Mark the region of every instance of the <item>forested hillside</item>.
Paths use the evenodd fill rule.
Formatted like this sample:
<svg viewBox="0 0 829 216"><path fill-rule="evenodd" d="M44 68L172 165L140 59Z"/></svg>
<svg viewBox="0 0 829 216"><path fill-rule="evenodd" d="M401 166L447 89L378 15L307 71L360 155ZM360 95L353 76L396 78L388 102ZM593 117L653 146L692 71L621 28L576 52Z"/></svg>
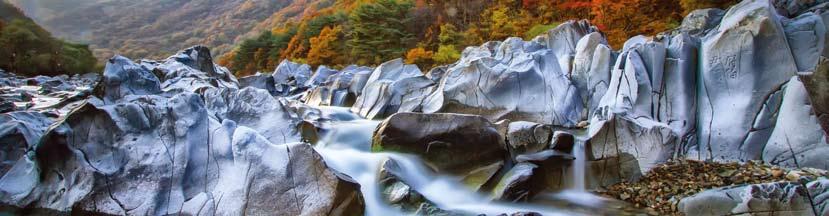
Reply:
<svg viewBox="0 0 829 216"><path fill-rule="evenodd" d="M0 4L0 48L0 69L28 76L88 73L94 71L96 60L87 45L70 43L54 38L51 34L25 15L17 8L3 0Z"/></svg>
<svg viewBox="0 0 829 216"><path fill-rule="evenodd" d="M252 31L261 32L256 26L271 26L260 23L272 20L280 20L273 17L283 13L279 10L288 7L295 11L303 11L306 7L303 1L279 0L9 0L19 6L39 23L59 37L77 42L90 43L98 59L106 59L118 54L130 57L162 58L170 55L184 46L200 44L211 46L215 54L220 54L231 49L241 36ZM285 16L302 15L298 13Z"/></svg>
<svg viewBox="0 0 829 216"><path fill-rule="evenodd" d="M722 8L735 3L734 0L530 0L338 0L332 3L317 4L317 10L308 12L298 20L286 20L282 22L270 22L272 29L240 43L234 51L220 58L220 63L228 66L239 75L251 74L257 71L272 71L282 59L307 63L313 66L324 65L339 67L349 64L375 65L389 59L404 57L408 63L415 63L426 70L435 65L447 64L456 61L466 46L478 45L486 41L503 39L516 36L529 40L564 21L571 19L589 19L607 34L609 42L615 48L619 48L625 39L638 34L652 35L678 26L686 13L699 8L718 7Z"/></svg>

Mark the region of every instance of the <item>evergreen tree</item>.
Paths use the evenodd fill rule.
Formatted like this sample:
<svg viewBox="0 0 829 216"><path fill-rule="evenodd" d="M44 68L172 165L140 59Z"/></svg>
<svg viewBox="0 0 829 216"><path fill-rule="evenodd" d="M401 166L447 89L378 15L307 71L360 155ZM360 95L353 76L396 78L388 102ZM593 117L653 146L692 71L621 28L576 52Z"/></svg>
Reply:
<svg viewBox="0 0 829 216"><path fill-rule="evenodd" d="M408 1L386 0L379 0L374 3L365 3L358 6L349 17L349 21L351 26L350 39L347 44L350 49L350 52L355 61L360 64L378 64L385 60L401 57L412 43L414 38L412 33L406 31L406 26L411 25L411 19L409 15L409 11L414 5Z"/></svg>

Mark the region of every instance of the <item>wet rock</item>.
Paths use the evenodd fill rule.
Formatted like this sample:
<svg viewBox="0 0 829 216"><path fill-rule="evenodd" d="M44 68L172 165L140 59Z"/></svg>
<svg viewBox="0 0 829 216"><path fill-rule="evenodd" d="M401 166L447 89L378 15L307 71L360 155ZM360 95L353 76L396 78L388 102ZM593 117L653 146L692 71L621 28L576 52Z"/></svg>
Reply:
<svg viewBox="0 0 829 216"><path fill-rule="evenodd" d="M698 121L700 126L697 130L699 145L689 153L693 158L695 154L702 159L727 160L748 160L759 159L763 146L767 141L774 123L773 113L779 104L773 95L799 70L793 55L779 50L790 50L784 30L775 11L767 1L753 0L742 2L729 9L718 28L708 33L702 41L700 60L701 65ZM753 44L764 44L759 47Z"/></svg>
<svg viewBox="0 0 829 216"><path fill-rule="evenodd" d="M507 119L518 121L528 121L561 126L575 126L581 117L582 105L578 91L567 77L569 70L564 70L559 64L556 50L547 49L540 43L523 41L519 38L511 38L501 42L490 42L479 47L467 48L458 63L448 69L436 90L424 101L422 111L426 113L460 113L481 115L492 121ZM569 35L569 30L561 30L563 35ZM563 39L554 39L549 43L557 43ZM582 37L572 38L573 43ZM566 24L558 28L568 28ZM576 44L572 44L573 50ZM565 59L572 57L561 57Z"/></svg>
<svg viewBox="0 0 829 216"><path fill-rule="evenodd" d="M769 139L763 150L762 159L771 164L789 167L796 167L800 168L809 167L823 169L829 169L829 161L826 160L825 155L829 154L829 145L826 140L829 139L821 128L817 117L813 113L808 94L803 84L797 77L793 77L787 84L783 96L783 100L777 118L777 123L770 135Z"/></svg>
<svg viewBox="0 0 829 216"><path fill-rule="evenodd" d="M307 89L306 84L312 75L311 70L309 65L295 63L284 59L277 67L273 73L273 78L276 85L275 88L278 96L287 96L297 94Z"/></svg>
<svg viewBox="0 0 829 216"><path fill-rule="evenodd" d="M522 199L531 199L537 194L542 191L559 191L570 187L573 185L568 168L571 166L574 159L573 155L554 150L545 150L540 152L532 154L520 155L515 159L518 164L527 163L533 165L533 170L528 179L524 179L515 183L520 183L520 187L503 192L513 194ZM517 168L516 172L520 171L525 174L527 166ZM501 181L503 184L505 179L509 178L510 174L505 174ZM501 190L496 186L493 192L497 192Z"/></svg>
<svg viewBox="0 0 829 216"><path fill-rule="evenodd" d="M492 164L478 168L478 169L470 171L469 174L465 175L461 181L467 186L475 191L479 191L485 189L484 187L487 186L504 166L506 164L502 161L499 161Z"/></svg>
<svg viewBox="0 0 829 216"><path fill-rule="evenodd" d="M572 153L573 152L573 148L575 144L575 136L567 132L561 131L556 131L553 135L551 139L551 143L550 147L551 149L559 151L568 153Z"/></svg>
<svg viewBox="0 0 829 216"><path fill-rule="evenodd" d="M432 92L434 84L431 80L422 75L420 70L414 65L408 65L403 63L402 59L396 59L391 61L383 63L373 71L360 95L351 110L363 117L370 119L377 119L386 117L399 111L404 112L419 111L421 103L428 94Z"/></svg>
<svg viewBox="0 0 829 216"><path fill-rule="evenodd" d="M433 205L419 193L401 180L401 172L403 172L395 160L391 159L386 159L382 164L378 178L378 182L382 189L381 194L388 203L399 208L401 210L405 212L416 212L424 204Z"/></svg>
<svg viewBox="0 0 829 216"><path fill-rule="evenodd" d="M107 61L102 80L98 87L95 94L109 104L129 95L146 95L157 94L161 92L161 84L158 78L146 68L133 62L131 60L121 56L115 56Z"/></svg>
<svg viewBox="0 0 829 216"><path fill-rule="evenodd" d="M3 98L0 98L0 113L6 113L15 111L17 108L14 102L8 100Z"/></svg>
<svg viewBox="0 0 829 216"><path fill-rule="evenodd" d="M9 113L0 114L0 148L3 148L0 152L0 176L4 175L16 162L25 156L29 148L35 146L39 141L44 132L53 121L45 115L37 112L13 112Z"/></svg>
<svg viewBox="0 0 829 216"><path fill-rule="evenodd" d="M521 154L538 152L549 147L553 131L552 126L529 122L518 121L520 122L511 122L509 126L506 138L507 138L507 143L511 146L513 154Z"/></svg>
<svg viewBox="0 0 829 216"><path fill-rule="evenodd" d="M388 151L414 154L422 157L424 161L442 172L464 175L475 169L501 161L508 157L503 138L489 121L479 116L455 114L430 114L408 113L398 113L391 116L380 124L374 134L372 145L372 151Z"/></svg>
<svg viewBox="0 0 829 216"><path fill-rule="evenodd" d="M531 163L519 163L514 166L502 177L493 190L490 196L492 199L517 202L515 201L526 201L536 193L538 189L531 189L532 185L530 182L534 172L538 166Z"/></svg>

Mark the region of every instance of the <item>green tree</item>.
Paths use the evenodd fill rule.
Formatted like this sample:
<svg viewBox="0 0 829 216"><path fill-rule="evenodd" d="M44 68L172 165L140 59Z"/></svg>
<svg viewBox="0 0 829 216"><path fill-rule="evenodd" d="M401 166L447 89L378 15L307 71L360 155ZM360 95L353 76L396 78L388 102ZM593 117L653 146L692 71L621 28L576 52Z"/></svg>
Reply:
<svg viewBox="0 0 829 216"><path fill-rule="evenodd" d="M352 56L357 63L362 64L379 64L385 60L403 56L409 46L410 47L414 39L414 35L406 30L406 26L411 25L411 19L409 15L409 11L414 5L408 1L386 0L379 0L373 3L364 3L355 8L349 17L350 29L350 39L347 43Z"/></svg>
<svg viewBox="0 0 829 216"><path fill-rule="evenodd" d="M43 75L75 74L93 72L95 66L96 60L87 46L77 44L67 43L52 37L50 33L29 19L22 19L16 18L9 23L5 24L0 31L0 50L0 68L26 76Z"/></svg>

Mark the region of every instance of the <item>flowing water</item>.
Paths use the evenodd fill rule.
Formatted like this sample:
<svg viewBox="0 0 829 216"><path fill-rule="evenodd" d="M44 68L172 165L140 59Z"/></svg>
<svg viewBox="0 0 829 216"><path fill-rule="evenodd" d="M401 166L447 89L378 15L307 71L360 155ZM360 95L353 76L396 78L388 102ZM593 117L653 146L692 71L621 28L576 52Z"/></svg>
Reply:
<svg viewBox="0 0 829 216"><path fill-rule="evenodd" d="M315 148L322 155L328 166L351 177L361 185L361 189L366 203L366 215L400 215L405 214L384 201L378 177L381 167L386 160L393 160L399 167L396 177L440 208L446 210L479 213L494 215L504 213L525 212L529 211L541 213L545 215L578 215L583 213L574 212L552 205L504 203L491 201L487 195L478 193L463 185L458 177L441 175L434 172L425 166L417 156L397 153L383 152L371 152L371 141L372 135L380 121L375 121L362 119L342 108L320 107L323 115L335 120L324 123L322 136ZM577 181L581 181L579 190L570 190L560 193L548 195L551 199L572 201L577 205L599 205L598 201L603 199L591 194L584 192L584 167L576 169L579 177L573 177ZM583 149L583 144L575 148L582 152L577 166L584 166Z"/></svg>
<svg viewBox="0 0 829 216"><path fill-rule="evenodd" d="M572 190L579 191L586 191L585 181L586 159L585 146L585 142L580 139L576 139L573 148L572 153L575 158L574 162L572 167L571 167L573 175L572 174L573 180L573 186Z"/></svg>

